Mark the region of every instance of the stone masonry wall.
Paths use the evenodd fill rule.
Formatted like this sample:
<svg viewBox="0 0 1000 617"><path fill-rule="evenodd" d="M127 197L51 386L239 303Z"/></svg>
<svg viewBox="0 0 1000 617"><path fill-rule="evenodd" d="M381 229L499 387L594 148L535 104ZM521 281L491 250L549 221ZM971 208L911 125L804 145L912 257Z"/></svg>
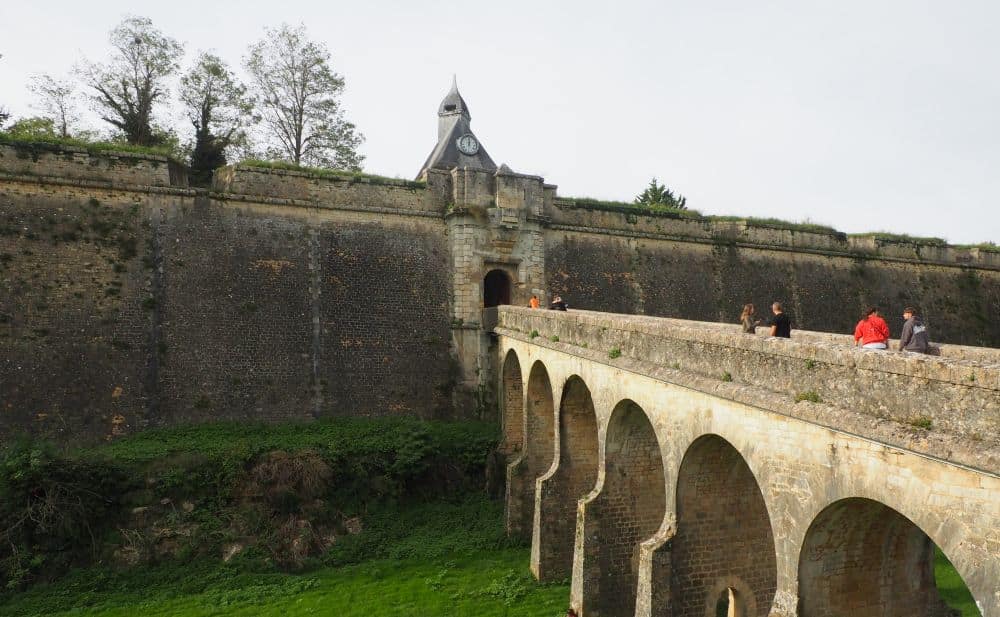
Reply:
<svg viewBox="0 0 1000 617"><path fill-rule="evenodd" d="M0 442L23 430L64 439L91 440L173 423L225 419L248 421L311 418L342 414L363 415L412 414L427 417L455 417L451 398L457 372L450 351L450 268L445 229L441 215L399 206L420 201L408 187L354 186L348 191L357 198L357 208L322 208L309 201L271 200L133 182L164 182L164 177L137 177L139 169L153 170L152 159L119 168L99 180L75 180L50 165L76 165L67 159L39 160L46 173L62 173L61 180L23 173L22 158L0 158Z"/></svg>
<svg viewBox="0 0 1000 617"><path fill-rule="evenodd" d="M953 343L1000 347L1000 323L993 317L1000 312L1000 254L983 250L878 242L871 238L841 238L829 235L757 228L733 223L710 223L554 207L551 226L546 237L546 275L549 295L561 294L574 308L737 323L743 303L755 303L759 316L768 317L772 301L783 301L795 328L832 332L852 332L862 308L872 303L882 307L894 336L900 334L902 309L909 304L919 306L935 340Z"/></svg>
<svg viewBox="0 0 1000 617"><path fill-rule="evenodd" d="M677 617L703 617L705 613L705 598L717 598L730 587L747 606L756 607L736 613L754 617L767 617L776 589L775 547L769 515L760 489L746 463L735 449L718 437L710 435L692 445L681 466L677 481L677 533L671 553L673 615Z"/></svg>
<svg viewBox="0 0 1000 617"><path fill-rule="evenodd" d="M119 152L89 152L85 149L67 146L43 144L0 144L0 170L6 173L57 178L68 178L92 181L108 181L124 184L151 186L171 186L171 168L177 166L164 156Z"/></svg>

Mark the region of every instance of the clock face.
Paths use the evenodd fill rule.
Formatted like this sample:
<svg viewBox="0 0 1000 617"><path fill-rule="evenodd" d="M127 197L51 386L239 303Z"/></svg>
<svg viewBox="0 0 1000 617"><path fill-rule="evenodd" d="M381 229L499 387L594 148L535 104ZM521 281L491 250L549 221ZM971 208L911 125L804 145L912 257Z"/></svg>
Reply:
<svg viewBox="0 0 1000 617"><path fill-rule="evenodd" d="M471 156L475 155L479 149L479 144L475 137L471 133L467 133L457 138L457 146L460 152L466 155Z"/></svg>

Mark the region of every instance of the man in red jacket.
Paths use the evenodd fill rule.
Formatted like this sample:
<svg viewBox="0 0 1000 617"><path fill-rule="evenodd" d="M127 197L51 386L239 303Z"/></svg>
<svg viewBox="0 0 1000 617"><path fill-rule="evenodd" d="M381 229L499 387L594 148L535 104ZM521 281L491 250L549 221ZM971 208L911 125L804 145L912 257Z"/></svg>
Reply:
<svg viewBox="0 0 1000 617"><path fill-rule="evenodd" d="M887 345L890 335L888 326L884 319L880 316L877 307L869 307L856 326L854 337L856 345L860 345L862 348L871 349L887 349Z"/></svg>

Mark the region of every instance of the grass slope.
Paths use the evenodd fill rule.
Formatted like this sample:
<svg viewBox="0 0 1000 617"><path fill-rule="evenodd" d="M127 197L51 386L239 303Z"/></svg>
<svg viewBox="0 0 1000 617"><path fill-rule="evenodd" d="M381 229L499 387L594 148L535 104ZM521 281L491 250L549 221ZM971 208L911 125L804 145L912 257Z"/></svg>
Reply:
<svg viewBox="0 0 1000 617"><path fill-rule="evenodd" d="M941 596L950 607L961 611L961 617L981 617L981 614L976 606L973 598L962 579L948 559L939 548L935 548L935 562L934 567L936 583Z"/></svg>
<svg viewBox="0 0 1000 617"><path fill-rule="evenodd" d="M527 570L528 549L510 544L502 530L502 506L477 495L449 503L418 504L395 512L387 510L369 516L365 532L345 538L302 573L280 573L253 555L239 556L228 564L206 561L193 564L172 564L127 570L96 568L78 570L56 583L40 585L0 601L0 614L25 617L47 615L130 616L135 614L186 617L217 615L291 616L295 615L398 616L528 616L553 617L563 615L568 601L568 582L544 586L534 581Z"/></svg>

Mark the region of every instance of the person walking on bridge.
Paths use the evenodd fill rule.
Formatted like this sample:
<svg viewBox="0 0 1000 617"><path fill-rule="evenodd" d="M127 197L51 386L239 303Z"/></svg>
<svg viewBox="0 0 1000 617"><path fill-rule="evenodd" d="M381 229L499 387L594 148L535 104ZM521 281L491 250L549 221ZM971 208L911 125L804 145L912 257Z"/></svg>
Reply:
<svg viewBox="0 0 1000 617"><path fill-rule="evenodd" d="M890 336L890 332L888 326L884 320L880 315L877 307L872 306L867 309L856 326L854 336L855 340L855 344L867 349L887 349L887 343Z"/></svg>

